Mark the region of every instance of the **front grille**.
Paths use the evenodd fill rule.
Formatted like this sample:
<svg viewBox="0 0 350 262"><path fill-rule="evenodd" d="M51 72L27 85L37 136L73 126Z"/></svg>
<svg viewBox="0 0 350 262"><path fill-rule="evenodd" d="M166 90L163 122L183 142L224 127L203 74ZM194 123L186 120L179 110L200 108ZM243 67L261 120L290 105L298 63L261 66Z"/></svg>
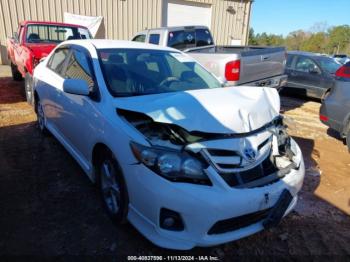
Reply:
<svg viewBox="0 0 350 262"><path fill-rule="evenodd" d="M219 173L222 178L226 181L226 183L232 187L243 186L251 182L261 179L274 173L278 171L278 170L274 164L268 156L262 163L251 169L244 171L235 172L231 173ZM275 182L273 181L269 181L269 183ZM266 184L262 184L261 186L262 186Z"/></svg>
<svg viewBox="0 0 350 262"><path fill-rule="evenodd" d="M208 148L204 150L204 154L215 167L223 172L229 173L237 170L238 169L243 169L247 164L245 160L243 160L242 153L238 149L234 150L222 149L212 148L208 147ZM269 137L262 141L257 147L257 156L266 155L270 149L271 145L271 137Z"/></svg>
<svg viewBox="0 0 350 262"><path fill-rule="evenodd" d="M268 215L271 209L271 208L264 210L244 215L237 217L227 219L216 222L210 229L208 232L208 235L219 234L220 234L233 231L239 229L252 225L261 221L265 219Z"/></svg>

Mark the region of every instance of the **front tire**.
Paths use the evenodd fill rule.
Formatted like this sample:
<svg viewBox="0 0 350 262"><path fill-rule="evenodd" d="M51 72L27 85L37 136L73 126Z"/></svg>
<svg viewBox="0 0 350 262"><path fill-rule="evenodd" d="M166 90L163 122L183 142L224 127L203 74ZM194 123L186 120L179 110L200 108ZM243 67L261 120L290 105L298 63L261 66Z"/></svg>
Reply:
<svg viewBox="0 0 350 262"><path fill-rule="evenodd" d="M96 167L97 171L97 183L100 193L104 207L110 217L114 223L119 224L123 224L127 222L128 204L129 204L127 190L125 182L119 166L116 161L111 152L106 150L102 154L99 162Z"/></svg>
<svg viewBox="0 0 350 262"><path fill-rule="evenodd" d="M49 133L46 127L46 117L44 112L43 107L39 98L35 101L35 111L37 115L37 121L39 129L42 134L47 135Z"/></svg>
<svg viewBox="0 0 350 262"><path fill-rule="evenodd" d="M19 81L23 80L23 78L21 74L18 70L17 66L11 62L11 69L12 77L14 81Z"/></svg>
<svg viewBox="0 0 350 262"><path fill-rule="evenodd" d="M33 97L33 79L31 75L27 72L25 76L25 87L26 99L28 103L28 104L33 105L34 100Z"/></svg>

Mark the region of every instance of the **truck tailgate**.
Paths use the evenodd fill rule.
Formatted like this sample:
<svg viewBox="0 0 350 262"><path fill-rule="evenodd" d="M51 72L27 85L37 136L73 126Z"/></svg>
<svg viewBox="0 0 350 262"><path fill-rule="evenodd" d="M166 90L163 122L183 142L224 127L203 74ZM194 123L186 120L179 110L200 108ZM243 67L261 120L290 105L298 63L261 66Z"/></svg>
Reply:
<svg viewBox="0 0 350 262"><path fill-rule="evenodd" d="M281 50L272 48L270 48L259 50L265 52L259 52L249 51L241 53L241 77L237 84L242 84L264 79L283 74L284 72L285 62L286 58L284 49Z"/></svg>
<svg viewBox="0 0 350 262"><path fill-rule="evenodd" d="M240 60L240 76L238 81L228 83L235 85L240 85L254 82L280 75L284 74L284 70L286 57L285 47L253 47L231 46L210 46L212 47L188 49L186 52L198 61L211 72L215 74L218 77L225 79L225 71L227 63L233 61Z"/></svg>

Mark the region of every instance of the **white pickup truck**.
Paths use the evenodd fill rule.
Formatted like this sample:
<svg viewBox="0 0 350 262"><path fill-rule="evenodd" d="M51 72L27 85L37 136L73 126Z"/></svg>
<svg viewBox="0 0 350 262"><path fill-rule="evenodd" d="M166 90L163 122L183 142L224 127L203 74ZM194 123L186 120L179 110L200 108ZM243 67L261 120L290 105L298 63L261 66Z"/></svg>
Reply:
<svg viewBox="0 0 350 262"><path fill-rule="evenodd" d="M219 46L215 45L211 34L208 28L204 26L184 26L180 27L167 27L145 30L136 34L132 39L132 41L144 42L164 46L175 48L187 53L199 62L222 81L227 82L228 85L243 85L264 86L273 87L279 89L285 85L287 80L287 75L284 74L286 59L286 51L284 47L263 47L241 46Z"/></svg>

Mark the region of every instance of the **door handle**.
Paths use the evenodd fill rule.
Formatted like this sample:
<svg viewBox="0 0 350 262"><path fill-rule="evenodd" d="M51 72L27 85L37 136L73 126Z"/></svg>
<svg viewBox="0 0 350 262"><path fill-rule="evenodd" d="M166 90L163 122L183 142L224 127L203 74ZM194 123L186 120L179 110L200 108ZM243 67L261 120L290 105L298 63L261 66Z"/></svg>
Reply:
<svg viewBox="0 0 350 262"><path fill-rule="evenodd" d="M270 56L262 56L261 59L262 61L266 61L270 60Z"/></svg>

